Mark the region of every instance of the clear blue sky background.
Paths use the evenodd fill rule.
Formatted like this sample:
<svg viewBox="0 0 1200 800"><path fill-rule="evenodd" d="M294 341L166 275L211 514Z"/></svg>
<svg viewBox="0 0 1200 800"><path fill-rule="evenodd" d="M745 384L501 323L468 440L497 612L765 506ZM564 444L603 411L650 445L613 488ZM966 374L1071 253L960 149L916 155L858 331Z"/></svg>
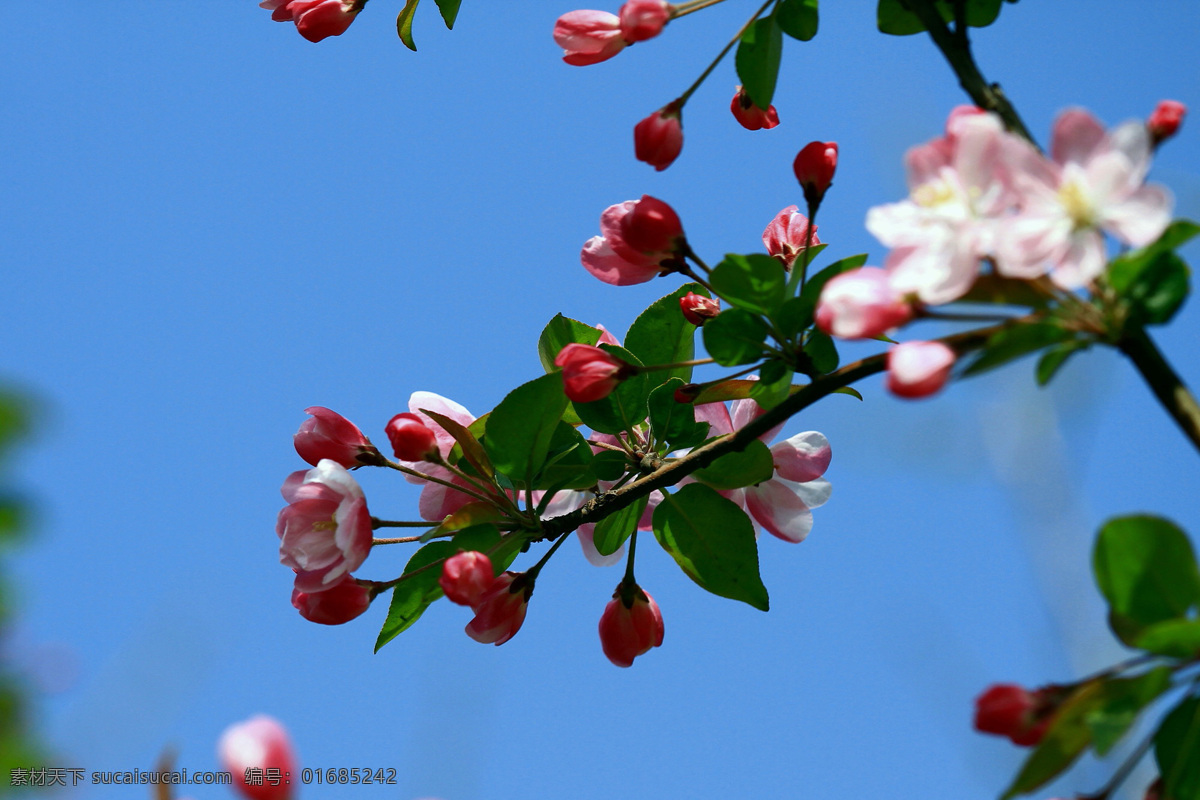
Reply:
<svg viewBox="0 0 1200 800"><path fill-rule="evenodd" d="M286 723L305 767L395 767L397 787L304 787L300 798L861 798L995 797L1023 755L1014 746L970 731L972 698L991 681L1064 682L1117 659L1087 567L1094 530L1109 516L1152 509L1200 532L1200 463L1124 361L1108 351L1080 356L1048 391L1034 388L1030 361L958 385L927 403L900 403L867 380L864 403L836 395L793 422L787 433L819 428L832 440L834 494L803 545L761 540L762 571L773 602L768 614L700 592L657 547L640 547L639 577L664 610L666 643L624 671L602 657L595 626L620 572L589 567L572 544L543 575L522 632L503 648L480 646L461 633L470 613L444 602L377 656L370 652L387 604L338 629L305 623L289 605L290 573L277 563L278 485L301 464L290 443L310 404L336 408L377 438L414 389L440 392L482 415L512 387L539 374L535 337L556 311L622 332L645 305L677 285L669 280L620 289L599 284L579 266L578 253L606 205L650 193L675 205L699 253L754 252L769 218L801 197L789 164L810 139L838 140L843 156L819 226L832 254L884 253L861 226L868 207L904 196L903 150L940 133L946 113L965 98L927 39L878 35L871 0L827 2L813 43L787 42L777 103L782 126L747 133L727 111L737 77L723 64L686 107L683 156L663 174L632 159L631 126L686 88L756 3L730 2L671 24L662 37L588 69L563 65L549 30L572 3L464 3L456 31L446 32L431 0L417 12L414 55L394 35L400 0L373 0L346 35L313 46L249 1L114 2L26 8L0 51L0 246L5 288L0 375L42 401L37 435L15 467L18 484L38 501L37 536L15 562L21 613L15 651L46 686L37 721L65 768L146 770L167 745L189 770L216 769L215 742L226 725L263 711ZM1110 124L1146 115L1165 96L1200 110L1200 10L1191 2L1024 2L974 36L984 74L1003 85L1043 142L1058 109L1081 104ZM1179 215L1200 218L1200 126L1193 119L1160 155L1152 177L1173 187ZM1200 306L1193 300L1157 339L1181 372L1200 385ZM415 491L393 475L360 474L374 513L399 519L415 515ZM1045 795L1098 788L1110 767L1086 764ZM398 574L409 551L375 552L359 574L382 580ZM82 786L71 798L146 798L148 792ZM232 797L226 789L195 787L195 800Z"/></svg>

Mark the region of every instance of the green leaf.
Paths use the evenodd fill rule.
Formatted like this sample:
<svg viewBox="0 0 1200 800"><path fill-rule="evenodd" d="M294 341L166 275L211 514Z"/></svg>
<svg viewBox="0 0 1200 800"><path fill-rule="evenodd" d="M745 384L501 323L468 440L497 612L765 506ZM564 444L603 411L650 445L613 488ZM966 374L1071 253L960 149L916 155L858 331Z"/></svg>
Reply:
<svg viewBox="0 0 1200 800"><path fill-rule="evenodd" d="M548 374L521 385L508 394L490 414L486 426L484 445L496 469L515 481L529 481L538 473L546 459L550 444L568 402L564 393L561 374Z"/></svg>
<svg viewBox="0 0 1200 800"><path fill-rule="evenodd" d="M849 395L854 397L861 401L865 400L859 391L849 386L841 387L833 390L833 393L840 393Z"/></svg>
<svg viewBox="0 0 1200 800"><path fill-rule="evenodd" d="M1087 718L1103 705L1105 698L1101 682L1091 682L1083 685L1070 695L1060 706L1048 730L1038 745L1027 758L1014 781L1002 796L1001 800L1007 800L1017 795L1031 792L1044 785L1065 770L1079 757L1092 741L1092 729L1087 723Z"/></svg>
<svg viewBox="0 0 1200 800"><path fill-rule="evenodd" d="M737 49L735 59L736 70L745 91L759 108L766 109L771 105L779 68L782 50L782 33L773 15L758 19L745 30Z"/></svg>
<svg viewBox="0 0 1200 800"><path fill-rule="evenodd" d="M589 488L595 484L597 478L592 468L594 457L591 447L581 433L568 423L559 421L551 439L545 463L534 481L532 488L536 490L580 490Z"/></svg>
<svg viewBox="0 0 1200 800"><path fill-rule="evenodd" d="M628 457L623 453L612 451L604 450L594 456L593 469L598 480L610 482L615 482L623 476L630 466Z"/></svg>
<svg viewBox="0 0 1200 800"><path fill-rule="evenodd" d="M754 382L750 390L750 395L764 410L768 410L776 406L789 396L792 388L791 383L794 373L780 362L768 362L760 372L760 380ZM765 367L774 364L782 366L777 377L768 375Z"/></svg>
<svg viewBox="0 0 1200 800"><path fill-rule="evenodd" d="M447 28L452 30L461 4L461 0L435 0L440 11Z"/></svg>
<svg viewBox="0 0 1200 800"><path fill-rule="evenodd" d="M462 454L478 473L489 477L494 474L494 469L488 458L483 446L469 429L454 420L439 413L424 409L418 409L423 413L427 415L436 422L448 433L454 438Z"/></svg>
<svg viewBox="0 0 1200 800"><path fill-rule="evenodd" d="M1056 373L1070 357L1076 353L1086 349L1090 346L1090 342L1083 340L1069 340L1047 350L1039 359L1036 369L1036 378L1039 386L1046 386Z"/></svg>
<svg viewBox="0 0 1200 800"><path fill-rule="evenodd" d="M819 374L827 374L836 370L839 363L839 356L835 344L830 336L822 331L813 330L809 336L803 350L811 361L813 369Z"/></svg>
<svg viewBox="0 0 1200 800"><path fill-rule="evenodd" d="M1200 575L1191 544L1184 533L1168 520L1149 516L1129 516L1110 520L1100 530L1093 553L1093 568L1097 584L1110 606L1110 621L1119 638L1132 645L1144 629L1163 621L1183 618L1189 609L1200 601Z"/></svg>
<svg viewBox="0 0 1200 800"><path fill-rule="evenodd" d="M538 346L539 359L545 371L549 373L558 370L553 361L567 344L576 343L595 346L602 335L601 331L594 327L564 316L560 312L546 326L539 337Z"/></svg>
<svg viewBox="0 0 1200 800"><path fill-rule="evenodd" d="M573 403L575 410L582 422L597 432L615 434L621 433L644 421L646 414L646 402L651 388L649 376L644 373L625 378L609 396L590 403ZM635 366L642 366L641 361L628 350L608 344L601 344L602 349Z"/></svg>
<svg viewBox="0 0 1200 800"><path fill-rule="evenodd" d="M680 299L690 292L708 297L709 293L704 287L696 283L688 283L672 293L652 303L634 322L625 337L624 347L639 358L642 364L653 365L676 363L693 359L695 354L694 337L695 327L684 318L680 308ZM678 367L673 369L655 371L654 381L660 382L675 376L685 383L691 381L692 367Z"/></svg>
<svg viewBox="0 0 1200 800"><path fill-rule="evenodd" d="M422 536L421 541L426 541L450 531L461 531L484 524L499 521L505 517L504 513L492 503L476 501L464 505L456 511L446 516L442 522Z"/></svg>
<svg viewBox="0 0 1200 800"><path fill-rule="evenodd" d="M1188 265L1173 252L1163 252L1158 254L1146 264L1122 296L1131 304L1131 317L1135 321L1147 324L1165 324L1174 316L1190 292L1190 271Z"/></svg>
<svg viewBox="0 0 1200 800"><path fill-rule="evenodd" d="M1171 686L1171 668L1162 666L1132 678L1115 678L1104 681L1102 691L1102 700L1097 706L1084 714L1084 719L1091 732L1093 747L1099 756L1104 756L1119 742L1136 720L1141 711Z"/></svg>
<svg viewBox="0 0 1200 800"><path fill-rule="evenodd" d="M778 260L763 254L738 255L729 254L711 271L710 282L714 291L733 306L761 314L772 315L784 302L787 278L783 267Z"/></svg>
<svg viewBox="0 0 1200 800"><path fill-rule="evenodd" d="M752 523L740 507L703 484L688 484L673 494L667 494L655 510L653 518L654 533L660 544L675 560L687 575L705 590L717 595L745 602L763 612L769 609L768 594L759 574L757 547Z"/></svg>
<svg viewBox="0 0 1200 800"><path fill-rule="evenodd" d="M420 0L406 0L405 6L400 12L397 18L397 29L399 37L406 47L415 52L417 49L411 33L413 19L415 12Z"/></svg>
<svg viewBox="0 0 1200 800"><path fill-rule="evenodd" d="M1125 293L1138 279L1141 274L1158 255L1175 250L1189 241L1200 233L1200 225L1188 220L1173 221L1156 241L1145 247L1122 254L1115 258L1109 263L1106 278L1109 284L1120 293Z"/></svg>
<svg viewBox="0 0 1200 800"><path fill-rule="evenodd" d="M1189 697L1174 708L1162 722L1154 740L1155 756L1164 785L1163 796L1176 800L1195 800L1200 797L1200 697Z"/></svg>
<svg viewBox="0 0 1200 800"><path fill-rule="evenodd" d="M910 35L926 31L925 27L916 14L908 10L903 0L879 0L877 8L877 28L883 33L893 35ZM966 0L966 17L968 25L972 27L986 27L994 22L1000 11L1002 0ZM945 22L951 23L955 17L952 4L946 0L938 0L936 8Z"/></svg>
<svg viewBox="0 0 1200 800"><path fill-rule="evenodd" d="M644 496L635 500L632 504L605 517L596 524L593 539L597 552L605 556L615 553L634 531L648 503L648 498Z"/></svg>
<svg viewBox="0 0 1200 800"><path fill-rule="evenodd" d="M733 366L750 363L763 358L765 354L763 347L768 331L766 324L761 318L740 308L729 308L706 323L702 329L702 334L705 347L711 357L721 366Z"/></svg>
<svg viewBox="0 0 1200 800"><path fill-rule="evenodd" d="M1184 659L1191 659L1200 654L1200 621L1193 619L1173 619L1152 625L1137 637L1134 644L1137 648L1162 655Z"/></svg>
<svg viewBox="0 0 1200 800"><path fill-rule="evenodd" d="M777 22L783 33L802 41L808 41L815 37L818 29L818 0L781 0L775 12Z"/></svg>
<svg viewBox="0 0 1200 800"><path fill-rule="evenodd" d="M674 396L676 390L685 384L678 378L672 378L651 392L648 401L649 417L655 439L660 442L671 443L683 440L694 444L707 438L708 423L696 421L694 406L690 403L679 403ZM674 444L670 449L677 449L682 446L691 446Z"/></svg>
<svg viewBox="0 0 1200 800"><path fill-rule="evenodd" d="M1048 297L1036 289L1030 281L1003 277L993 274L985 274L977 277L969 291L955 302L981 304L989 304L1043 308L1048 304Z"/></svg>
<svg viewBox="0 0 1200 800"><path fill-rule="evenodd" d="M744 450L728 453L719 457L708 466L693 473L693 477L718 490L729 490L757 484L770 479L774 472L773 458L767 445L758 439L753 439Z"/></svg>
<svg viewBox="0 0 1200 800"><path fill-rule="evenodd" d="M1014 325L1003 329L992 335L977 358L964 370L963 377L980 374L1038 350L1048 345L1057 343L1072 337L1073 333L1058 325L1050 322L1035 323Z"/></svg>

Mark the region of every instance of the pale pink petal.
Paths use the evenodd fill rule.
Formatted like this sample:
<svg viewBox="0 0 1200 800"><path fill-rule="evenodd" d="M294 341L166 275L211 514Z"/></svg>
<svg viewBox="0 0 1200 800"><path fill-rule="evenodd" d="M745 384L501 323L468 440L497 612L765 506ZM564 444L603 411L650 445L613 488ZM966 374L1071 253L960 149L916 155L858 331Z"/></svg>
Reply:
<svg viewBox="0 0 1200 800"><path fill-rule="evenodd" d="M1087 284L1103 273L1106 262L1106 256L1103 238L1099 231L1092 229L1083 229L1071 235L1068 251L1049 274L1056 285L1069 290L1079 288Z"/></svg>
<svg viewBox="0 0 1200 800"><path fill-rule="evenodd" d="M767 412L752 399L734 400L732 404L731 417L734 430L740 430L752 421ZM765 443L774 438L783 428L785 421L769 429L757 438Z"/></svg>
<svg viewBox="0 0 1200 800"><path fill-rule="evenodd" d="M596 236L586 242L581 253L581 263L587 271L602 282L617 286L632 285L647 282L658 276L660 268L656 262L647 262L643 257L638 264L619 256L604 237Z"/></svg>
<svg viewBox="0 0 1200 800"><path fill-rule="evenodd" d="M594 544L594 524L590 523L579 526L576 533L584 555L587 561L594 566L601 567L611 566L623 561L625 557L625 545L623 544L613 554L606 556L600 554Z"/></svg>
<svg viewBox="0 0 1200 800"><path fill-rule="evenodd" d="M710 426L708 434L709 438L732 433L734 429L727 407L723 402L701 404L694 406L695 412L695 418L697 422L707 422Z"/></svg>
<svg viewBox="0 0 1200 800"><path fill-rule="evenodd" d="M448 515L456 511L476 499L471 496L438 483L428 482L423 488L419 499L418 508L421 518L433 522L440 522ZM466 487L470 486L461 478L455 475L451 481L457 485Z"/></svg>
<svg viewBox="0 0 1200 800"><path fill-rule="evenodd" d="M827 438L816 430L797 434L771 447L771 451L778 476L790 481L803 482L815 480L825 473L831 460L831 449Z"/></svg>
<svg viewBox="0 0 1200 800"><path fill-rule="evenodd" d="M1158 239L1170 223L1173 198L1165 187L1158 185L1146 185L1132 193L1121 202L1109 206L1104 210L1103 227L1111 231L1124 241L1136 247L1143 247Z"/></svg>
<svg viewBox="0 0 1200 800"><path fill-rule="evenodd" d="M1059 115L1054 125L1052 137L1052 158L1060 165L1070 162L1085 163L1093 156L1097 149L1107 144L1107 134L1103 126L1089 113L1081 109L1070 109Z"/></svg>
<svg viewBox="0 0 1200 800"><path fill-rule="evenodd" d="M811 530L813 522L811 511L799 496L785 483L777 479L773 479L746 490L746 503L751 515L768 532L786 541L797 543L803 541Z"/></svg>

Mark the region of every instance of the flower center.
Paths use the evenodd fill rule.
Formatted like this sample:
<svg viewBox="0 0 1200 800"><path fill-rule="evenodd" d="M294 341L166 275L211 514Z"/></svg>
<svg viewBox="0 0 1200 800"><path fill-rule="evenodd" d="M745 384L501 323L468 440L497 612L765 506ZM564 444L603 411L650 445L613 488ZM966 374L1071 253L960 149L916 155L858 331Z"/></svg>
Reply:
<svg viewBox="0 0 1200 800"><path fill-rule="evenodd" d="M1065 180L1058 190L1058 199L1064 209L1071 220L1075 229L1091 228L1095 226L1095 213L1089 198L1086 192L1079 182L1072 180Z"/></svg>

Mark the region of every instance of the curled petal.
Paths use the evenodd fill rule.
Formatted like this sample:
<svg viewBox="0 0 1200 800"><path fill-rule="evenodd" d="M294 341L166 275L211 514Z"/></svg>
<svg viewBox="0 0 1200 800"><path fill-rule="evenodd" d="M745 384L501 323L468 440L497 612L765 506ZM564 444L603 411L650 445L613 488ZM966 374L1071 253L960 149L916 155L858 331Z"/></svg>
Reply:
<svg viewBox="0 0 1200 800"><path fill-rule="evenodd" d="M825 473L831 460L831 449L827 438L818 431L808 431L796 435L771 447L771 451L778 476L787 480L801 483L815 480Z"/></svg>
<svg viewBox="0 0 1200 800"><path fill-rule="evenodd" d="M793 488L796 484L790 485L779 479L772 479L746 489L746 503L752 517L767 531L778 538L795 543L803 541L811 530L813 522L811 511Z"/></svg>

